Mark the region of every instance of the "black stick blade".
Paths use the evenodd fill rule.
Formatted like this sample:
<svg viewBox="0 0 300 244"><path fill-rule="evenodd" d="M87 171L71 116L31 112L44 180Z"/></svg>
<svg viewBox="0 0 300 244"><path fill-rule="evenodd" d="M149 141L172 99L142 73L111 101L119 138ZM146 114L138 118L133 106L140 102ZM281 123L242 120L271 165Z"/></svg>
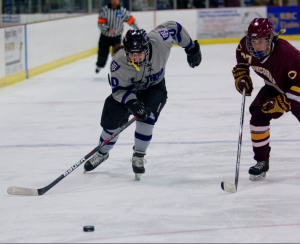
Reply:
<svg viewBox="0 0 300 244"><path fill-rule="evenodd" d="M225 183L227 182L222 182L221 185L221 187L224 191L232 193L236 193L237 191L237 189L235 184Z"/></svg>

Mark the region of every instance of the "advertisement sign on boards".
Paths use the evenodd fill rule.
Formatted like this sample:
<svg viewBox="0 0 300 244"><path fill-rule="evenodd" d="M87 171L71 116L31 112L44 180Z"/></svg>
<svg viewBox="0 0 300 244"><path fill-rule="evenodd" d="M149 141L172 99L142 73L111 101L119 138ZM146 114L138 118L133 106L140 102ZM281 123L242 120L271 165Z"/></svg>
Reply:
<svg viewBox="0 0 300 244"><path fill-rule="evenodd" d="M267 18L267 7L252 7L250 8L232 8L210 9L204 9L198 10L197 30L198 34L198 39L228 38L231 37L243 37L246 33L249 25L254 18Z"/></svg>
<svg viewBox="0 0 300 244"><path fill-rule="evenodd" d="M21 15L16 15L18 14L13 15L7 14L3 14L2 17L2 25L5 26L13 25L17 25L21 23Z"/></svg>
<svg viewBox="0 0 300 244"><path fill-rule="evenodd" d="M300 34L300 6L292 6L288 7L268 7L267 12L268 10L268 17L272 22L274 26L275 32L277 33L282 29L286 29L286 33L285 34L289 35Z"/></svg>
<svg viewBox="0 0 300 244"><path fill-rule="evenodd" d="M14 27L4 28L5 36L5 66L6 76L8 76L25 70L25 57L24 36L24 26L18 26Z"/></svg>

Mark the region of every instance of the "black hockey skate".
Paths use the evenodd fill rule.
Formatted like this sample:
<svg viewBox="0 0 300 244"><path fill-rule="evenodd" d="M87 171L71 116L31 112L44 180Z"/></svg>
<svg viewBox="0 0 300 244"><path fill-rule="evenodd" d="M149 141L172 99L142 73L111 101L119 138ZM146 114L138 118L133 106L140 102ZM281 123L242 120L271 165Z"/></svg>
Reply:
<svg viewBox="0 0 300 244"><path fill-rule="evenodd" d="M266 175L266 173L269 169L269 159L266 161L258 161L256 165L251 167L249 170L250 177L248 178L253 181L263 179Z"/></svg>
<svg viewBox="0 0 300 244"><path fill-rule="evenodd" d="M101 69L101 68L97 66L95 70L96 73L99 73Z"/></svg>
<svg viewBox="0 0 300 244"><path fill-rule="evenodd" d="M107 154L103 154L98 151L98 152L95 153L84 165L84 169L85 169L84 173L90 171L94 170L97 167L103 162L108 159L109 155L107 152Z"/></svg>
<svg viewBox="0 0 300 244"><path fill-rule="evenodd" d="M146 173L145 172L144 164L147 162L144 158L144 156L147 154L144 152L135 151L132 158L132 165L133 171L135 174L135 178L136 180L140 180L142 174Z"/></svg>

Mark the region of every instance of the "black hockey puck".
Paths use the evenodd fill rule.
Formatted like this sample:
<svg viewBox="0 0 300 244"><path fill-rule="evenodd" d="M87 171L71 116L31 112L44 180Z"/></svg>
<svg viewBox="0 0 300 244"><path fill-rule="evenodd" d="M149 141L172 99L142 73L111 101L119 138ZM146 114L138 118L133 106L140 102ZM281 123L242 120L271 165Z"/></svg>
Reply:
<svg viewBox="0 0 300 244"><path fill-rule="evenodd" d="M84 232L93 232L94 230L94 226L84 226L83 229Z"/></svg>

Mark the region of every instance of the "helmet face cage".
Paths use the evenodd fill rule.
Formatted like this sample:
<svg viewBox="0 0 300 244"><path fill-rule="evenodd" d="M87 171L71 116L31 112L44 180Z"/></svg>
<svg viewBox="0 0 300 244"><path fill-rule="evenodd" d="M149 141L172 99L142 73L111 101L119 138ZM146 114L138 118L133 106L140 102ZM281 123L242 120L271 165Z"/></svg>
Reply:
<svg viewBox="0 0 300 244"><path fill-rule="evenodd" d="M248 28L248 32L246 42L246 46L249 53L254 57L260 59L268 55L270 51L274 35L274 30L272 22L267 18L255 18L250 24ZM263 40L263 38L266 42L267 46L266 50L262 51L256 51L251 43L255 40Z"/></svg>
<svg viewBox="0 0 300 244"><path fill-rule="evenodd" d="M133 54L133 61L137 66L148 65L149 63L149 47L147 47L147 49L142 51L142 52L139 53L137 52L131 52L127 51L126 46L125 48L125 52L127 60L128 63L132 62L131 61L129 54ZM138 58L138 62L135 62L136 57L142 53L143 52L146 52L145 53L145 59L142 61L141 62Z"/></svg>
<svg viewBox="0 0 300 244"><path fill-rule="evenodd" d="M130 58L129 54L133 54L133 61L137 66L148 65L149 63L149 44L148 40L149 40L148 36L145 30L141 29L142 30L129 30L123 40L124 47L127 60L128 63L133 62ZM145 51L145 59L142 61L134 62L137 56Z"/></svg>
<svg viewBox="0 0 300 244"><path fill-rule="evenodd" d="M248 51L251 55L252 56L259 59L263 58L268 55L271 48L271 46L274 35L269 35L271 36L265 37L260 38L252 37L247 36L246 41L246 46ZM261 39L265 39L267 44L267 49L263 51L257 51L253 48L252 41L255 40L263 40Z"/></svg>

